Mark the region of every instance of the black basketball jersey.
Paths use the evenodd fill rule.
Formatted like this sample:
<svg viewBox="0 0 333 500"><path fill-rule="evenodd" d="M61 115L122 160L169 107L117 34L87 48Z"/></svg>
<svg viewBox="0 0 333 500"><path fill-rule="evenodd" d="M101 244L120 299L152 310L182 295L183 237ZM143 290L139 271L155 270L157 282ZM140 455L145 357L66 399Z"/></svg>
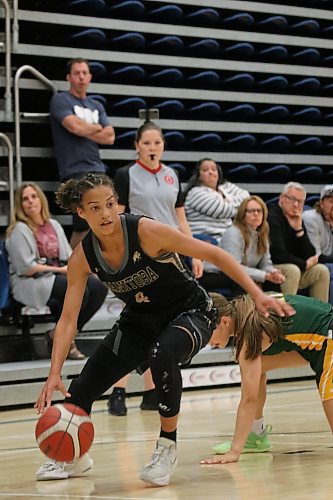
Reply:
<svg viewBox="0 0 333 500"><path fill-rule="evenodd" d="M170 252L156 258L152 258L145 254L140 245L138 235L138 222L142 216L123 213L120 217L124 233L125 245L125 251L123 261L119 269L115 270L104 260L98 240L91 230L82 242L84 252L92 272L96 274L117 297L126 303L126 311L134 313L154 314L164 311L183 311L199 307L209 310L212 306L212 300L203 288L197 283L179 257L177 253Z"/></svg>

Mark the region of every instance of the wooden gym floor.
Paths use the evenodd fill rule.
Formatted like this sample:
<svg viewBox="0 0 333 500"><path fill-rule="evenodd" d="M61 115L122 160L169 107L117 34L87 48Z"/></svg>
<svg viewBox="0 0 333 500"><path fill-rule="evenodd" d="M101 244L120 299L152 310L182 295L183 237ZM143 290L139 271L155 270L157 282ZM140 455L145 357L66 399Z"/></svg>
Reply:
<svg viewBox="0 0 333 500"><path fill-rule="evenodd" d="M152 488L139 480L139 471L148 460L155 443L159 427L157 412L142 412L139 407L141 398L129 398L128 403L128 413L126 417L113 417L107 413L105 400L96 402L92 414L96 435L90 454L94 461L93 469L88 477L57 481L35 482L33 473L45 459L34 443L34 427L36 416L33 409L7 411L1 412L0 429L0 499L66 499L187 500L191 499L262 500L309 500L331 500L333 496L333 440L321 406L313 380L269 384L265 421L273 426L271 438L274 450L270 453L243 455L239 463L224 465L200 466L200 459L209 458L212 444L230 438L234 428L235 414L239 397L238 387L184 393L178 435L178 466L168 487Z"/></svg>

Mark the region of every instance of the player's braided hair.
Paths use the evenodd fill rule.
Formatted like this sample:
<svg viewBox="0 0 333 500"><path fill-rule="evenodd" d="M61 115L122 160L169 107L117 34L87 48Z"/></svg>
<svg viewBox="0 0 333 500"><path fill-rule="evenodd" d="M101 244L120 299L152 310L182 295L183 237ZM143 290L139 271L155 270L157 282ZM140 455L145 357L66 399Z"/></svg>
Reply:
<svg viewBox="0 0 333 500"><path fill-rule="evenodd" d="M272 309L268 318L263 315L256 309L254 300L248 295L243 295L232 300L228 301L222 296L218 294L209 294L212 296L214 305L218 311L218 319L220 320L222 316L231 316L235 322L234 345L236 359L238 359L241 351L245 346L245 359L254 359L260 355L262 351L262 332L264 331L268 336L272 343L285 336L285 328L290 320L287 318L278 316Z"/></svg>
<svg viewBox="0 0 333 500"><path fill-rule="evenodd" d="M109 186L116 196L114 185L112 180L106 174L97 174L89 173L80 179L71 179L61 184L56 194L56 200L57 204L67 211L75 213L77 208L82 206L82 196L88 191L96 187L103 186Z"/></svg>

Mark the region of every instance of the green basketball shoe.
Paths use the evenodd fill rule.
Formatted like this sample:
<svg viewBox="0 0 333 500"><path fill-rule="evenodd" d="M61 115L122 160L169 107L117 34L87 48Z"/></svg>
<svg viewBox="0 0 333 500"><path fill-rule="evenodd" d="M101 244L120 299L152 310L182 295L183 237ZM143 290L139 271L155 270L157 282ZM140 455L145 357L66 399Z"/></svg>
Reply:
<svg viewBox="0 0 333 500"><path fill-rule="evenodd" d="M242 453L261 453L270 451L272 449L272 445L268 437L272 430L272 425L266 425L264 432L260 435L255 434L255 433L251 431L244 446ZM213 448L214 453L223 455L229 452L231 448L231 441L227 441L216 445Z"/></svg>

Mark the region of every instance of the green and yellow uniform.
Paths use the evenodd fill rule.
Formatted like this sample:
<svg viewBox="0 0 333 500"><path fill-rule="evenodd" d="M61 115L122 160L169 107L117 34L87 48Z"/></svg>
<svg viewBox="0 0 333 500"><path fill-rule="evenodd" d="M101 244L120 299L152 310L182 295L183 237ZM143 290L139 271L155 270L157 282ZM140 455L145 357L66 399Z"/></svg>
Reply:
<svg viewBox="0 0 333 500"><path fill-rule="evenodd" d="M309 362L316 375L316 381L322 401L333 399L333 342L332 338L333 318L333 307L329 304L312 298L295 295L285 295L284 299L295 308L296 314L283 323L286 337L272 344L262 355L275 355L283 352L296 351L305 359Z"/></svg>

